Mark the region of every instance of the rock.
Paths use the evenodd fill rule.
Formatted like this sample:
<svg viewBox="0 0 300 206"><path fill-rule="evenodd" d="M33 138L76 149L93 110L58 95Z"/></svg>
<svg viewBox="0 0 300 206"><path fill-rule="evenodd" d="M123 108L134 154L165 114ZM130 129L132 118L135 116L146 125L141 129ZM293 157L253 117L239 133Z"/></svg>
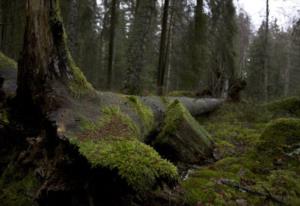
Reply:
<svg viewBox="0 0 300 206"><path fill-rule="evenodd" d="M280 116L287 117L285 116L292 117L300 117L300 97L291 97L280 100L272 102L266 105L267 109L272 112L274 116Z"/></svg>
<svg viewBox="0 0 300 206"><path fill-rule="evenodd" d="M153 142L153 144L156 149L160 154L173 162L177 163L190 164L195 164L200 163L209 159L212 157L213 144L212 140L210 136L204 128L200 126L198 122L194 119L184 106L176 99L173 103L171 103L167 109L165 116L165 119L163 123L159 134Z"/></svg>
<svg viewBox="0 0 300 206"><path fill-rule="evenodd" d="M258 146L258 152L264 156L272 158L277 160L281 159L288 154L293 152L297 148L299 147L300 141L300 119L294 118L282 118L272 121L266 128L261 136L261 142Z"/></svg>

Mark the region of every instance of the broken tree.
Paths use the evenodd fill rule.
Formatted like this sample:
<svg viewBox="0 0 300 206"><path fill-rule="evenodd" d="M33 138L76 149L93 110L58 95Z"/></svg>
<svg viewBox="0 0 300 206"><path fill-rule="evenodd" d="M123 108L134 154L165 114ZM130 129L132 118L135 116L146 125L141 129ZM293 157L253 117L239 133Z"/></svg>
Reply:
<svg viewBox="0 0 300 206"><path fill-rule="evenodd" d="M193 99L184 97L174 98L128 96L119 94L98 92L89 84L80 70L74 63L66 45L66 37L62 22L59 16L58 0L27 0L26 27L22 57L19 62L16 101L18 115L12 117L21 117L24 130L33 130L27 127L30 120L30 127L35 127L33 132L25 132L24 139L26 138L28 147L18 155L18 166L26 164L26 176L16 181L22 181L30 175L36 182L35 186L31 189L39 203L53 205L61 203L77 205L96 205L101 204L118 205L127 201L139 201L135 195L149 195L158 186L164 184L171 186L175 185L178 179L178 170L171 162L162 158L152 147L145 144L149 136L155 130L159 131L156 137L151 136L151 142L159 143L156 138L167 140L173 147L177 140L185 141L185 145L180 145L180 150L187 150L193 161L187 161L183 152L177 160L184 163L199 163L211 155L213 143L210 138L202 129L189 113L184 106L194 115L197 115L212 111L221 104L223 100L209 99ZM171 135L163 134L170 127L174 128ZM192 141L188 140L190 135L182 136L192 131ZM193 151L188 150L191 145L199 144L199 147L193 147ZM171 137L181 135L174 143ZM175 112L170 116L167 111ZM184 125L177 123L184 120ZM171 106L175 100L176 107ZM163 155L168 158L164 149Z"/></svg>

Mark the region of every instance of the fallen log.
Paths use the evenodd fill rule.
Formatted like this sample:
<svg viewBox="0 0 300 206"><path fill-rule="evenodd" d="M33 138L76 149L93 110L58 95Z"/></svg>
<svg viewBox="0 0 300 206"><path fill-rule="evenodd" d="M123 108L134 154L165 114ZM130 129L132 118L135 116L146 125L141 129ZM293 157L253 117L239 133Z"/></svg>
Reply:
<svg viewBox="0 0 300 206"><path fill-rule="evenodd" d="M193 148L197 150L190 153L194 161L205 159L206 155L210 155L212 144L211 140L200 132L201 128L185 107L195 116L214 110L221 104L223 100L209 99L194 99L183 97L138 97L112 93L105 93L97 91L89 84L80 70L74 63L67 48L63 25L59 16L58 0L28 0L23 53L18 65L16 104L14 109L22 118L21 124L35 126L33 136L37 140L27 139L30 143L27 150L20 154L19 161L30 168L30 178L39 179L35 197L40 202L48 202L55 203L59 201L69 205L74 201L80 202L84 205L123 205L114 198L119 197L118 201L124 201L123 195L143 195L161 185L174 186L178 180L178 172L176 167L144 142L149 133L157 128L165 132L169 124L164 120L169 116L166 112L173 103L180 104L179 111L180 117L173 120L176 132L172 135L193 133L193 141L183 145L177 151ZM109 199L111 190L119 192ZM176 123L181 120L185 120L185 126ZM180 138L188 139L190 135L185 135ZM188 158L181 154L183 162ZM162 140L167 135L160 134ZM0 74L5 78L5 72Z"/></svg>

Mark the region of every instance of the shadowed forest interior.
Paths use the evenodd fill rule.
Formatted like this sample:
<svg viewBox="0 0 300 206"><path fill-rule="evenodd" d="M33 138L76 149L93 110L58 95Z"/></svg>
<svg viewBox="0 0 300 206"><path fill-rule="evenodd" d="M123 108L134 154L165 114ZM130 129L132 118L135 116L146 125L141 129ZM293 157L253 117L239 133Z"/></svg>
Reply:
<svg viewBox="0 0 300 206"><path fill-rule="evenodd" d="M0 0L0 206L50 206L61 205L84 206L212 206L252 206L300 205L300 8L300 4L293 0L263 0L259 23L250 8L241 6L245 0ZM274 4L280 4L280 8L274 9Z"/></svg>

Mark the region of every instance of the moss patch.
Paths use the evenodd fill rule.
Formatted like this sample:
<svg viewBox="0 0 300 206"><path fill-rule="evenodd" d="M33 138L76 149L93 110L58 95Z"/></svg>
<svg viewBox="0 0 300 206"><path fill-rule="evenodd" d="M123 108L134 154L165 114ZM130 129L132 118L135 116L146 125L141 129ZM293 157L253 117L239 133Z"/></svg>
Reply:
<svg viewBox="0 0 300 206"><path fill-rule="evenodd" d="M140 132L129 117L121 112L119 108L113 107L104 108L102 118L96 122L82 121L81 126L82 132L70 139L72 143L78 146L80 152L90 163L93 167L110 169L111 170L117 170L119 176L132 188L137 191L144 191L149 190L156 186L162 182L165 182L171 185L178 181L178 175L176 167L166 160L162 159L156 151L151 147L139 141Z"/></svg>
<svg viewBox="0 0 300 206"><path fill-rule="evenodd" d="M138 97L134 96L128 96L129 101L131 102L140 118L143 123L145 129L146 129L145 133L149 133L152 129L153 131L154 123L154 115L151 109L142 102Z"/></svg>
<svg viewBox="0 0 300 206"><path fill-rule="evenodd" d="M80 122L81 133L76 137L82 140L87 139L93 139L116 138L134 138L138 139L140 135L140 132L138 128L130 118L129 116L121 112L119 107L107 107L101 110L103 114L101 118L95 121L90 121L84 118L82 118Z"/></svg>
<svg viewBox="0 0 300 206"><path fill-rule="evenodd" d="M184 197L187 205L251 205L255 206L266 205L298 205L300 200L300 195L299 191L300 179L299 175L300 169L299 160L293 156L297 154L299 130L299 119L281 119L275 120L268 124L267 123L272 117L268 112L263 110L263 107L254 105L240 105L232 104L225 106L208 118L201 118L200 120L216 140L216 147L219 151L220 160L210 165L189 172L189 177L184 180L181 185L184 191ZM252 114L255 110L259 112Z"/></svg>
<svg viewBox="0 0 300 206"><path fill-rule="evenodd" d="M161 131L153 143L154 147L164 156L173 161L177 163L192 164L201 162L206 160L210 158L211 156L212 143L211 138L207 131L196 121L182 104L177 100L169 105L166 112L164 121L162 126Z"/></svg>
<svg viewBox="0 0 300 206"><path fill-rule="evenodd" d="M163 181L169 184L177 183L178 175L176 167L167 161L162 159L154 149L142 143L135 139L104 139L99 141L94 141L90 140L81 142L78 144L80 153L89 160L93 167L107 168L112 170L116 169L121 178L125 180L130 187L138 191L145 191L151 189L162 181Z"/></svg>
<svg viewBox="0 0 300 206"><path fill-rule="evenodd" d="M53 31L54 39L59 47L56 49L60 50L61 54L61 55L65 55L65 59L61 60L63 61L67 61L67 66L69 70L71 75L68 80L68 86L70 91L72 95L76 98L80 97L86 94L91 94L91 92L95 92L95 91L91 84L89 83L84 75L80 69L75 63L67 46L67 35L63 26L61 14L60 15L59 1L57 1L55 7L55 11L51 13L50 22Z"/></svg>
<svg viewBox="0 0 300 206"><path fill-rule="evenodd" d="M3 69L16 69L17 67L17 63L13 60L6 56L1 52L0 53L0 70Z"/></svg>
<svg viewBox="0 0 300 206"><path fill-rule="evenodd" d="M272 157L277 156L281 156L290 153L294 151L300 147L300 119L288 118L281 118L283 119L278 119L271 122L264 131L261 137L261 142L258 148L258 152Z"/></svg>
<svg viewBox="0 0 300 206"><path fill-rule="evenodd" d="M265 106L276 116L285 116L300 117L300 98L298 97L289 97L291 98L287 98L273 102L270 103Z"/></svg>
<svg viewBox="0 0 300 206"><path fill-rule="evenodd" d="M201 137L206 137L202 139L207 145L211 145L210 137L209 133L202 127L200 125L192 116L184 106L177 100L175 100L167 109L164 122L164 125L162 129L162 132L159 134L158 139L164 139L168 137L168 135L178 130L178 127L182 121L186 120L195 132Z"/></svg>

